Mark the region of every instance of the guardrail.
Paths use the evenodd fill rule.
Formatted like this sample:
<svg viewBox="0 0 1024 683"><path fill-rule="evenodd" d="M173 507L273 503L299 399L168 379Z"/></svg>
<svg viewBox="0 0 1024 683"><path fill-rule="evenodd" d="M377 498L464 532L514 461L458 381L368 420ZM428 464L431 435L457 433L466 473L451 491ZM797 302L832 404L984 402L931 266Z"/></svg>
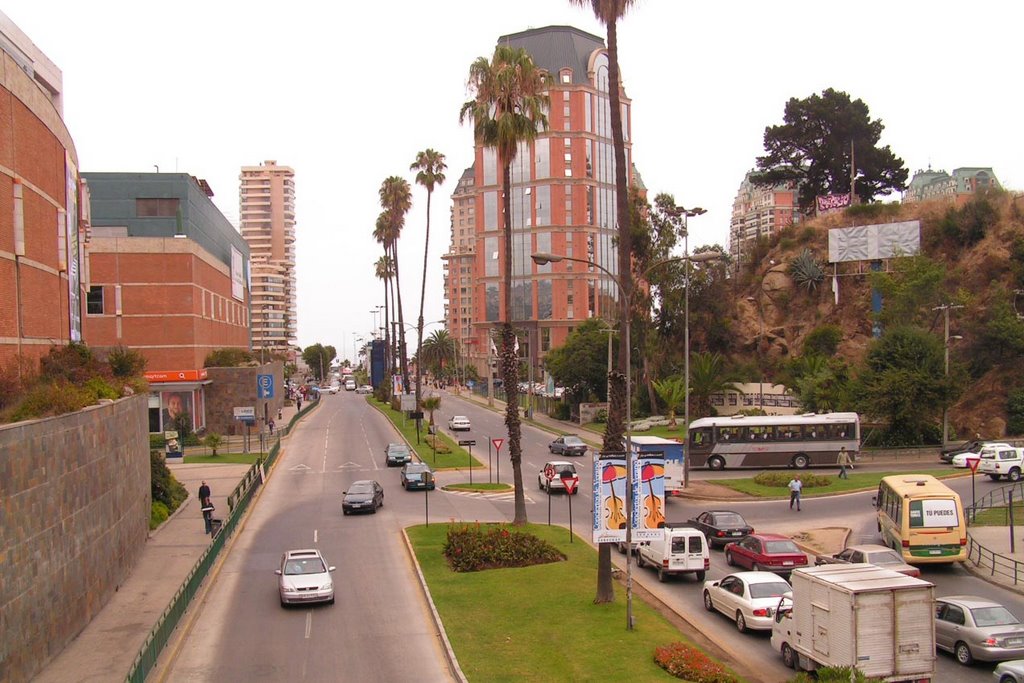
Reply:
<svg viewBox="0 0 1024 683"><path fill-rule="evenodd" d="M1016 586L1020 580L1024 580L1024 563L990 550L979 543L973 538L968 530L967 534L968 544L968 561L973 562L979 569L988 570L993 577L997 575L1011 579ZM972 505L965 508L965 514L969 524L973 522L978 511L993 508L1008 506L1011 491L1013 497L1019 504L1024 505L1024 481L990 491Z"/></svg>

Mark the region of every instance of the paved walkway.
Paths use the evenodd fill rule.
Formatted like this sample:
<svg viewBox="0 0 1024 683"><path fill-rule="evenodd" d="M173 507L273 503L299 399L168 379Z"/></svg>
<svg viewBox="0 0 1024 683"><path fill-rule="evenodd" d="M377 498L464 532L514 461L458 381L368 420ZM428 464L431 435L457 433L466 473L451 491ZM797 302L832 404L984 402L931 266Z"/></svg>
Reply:
<svg viewBox="0 0 1024 683"><path fill-rule="evenodd" d="M204 479L210 487L217 517L224 518L228 513L227 498L251 466L243 464L168 464L172 473L187 489L189 497L166 522L150 534L146 544L129 575L99 612L75 639L32 680L37 683L65 683L69 681L104 683L124 680L147 636L212 540L207 534L198 501L198 489ZM287 424L296 411L293 405L283 410L283 424Z"/></svg>

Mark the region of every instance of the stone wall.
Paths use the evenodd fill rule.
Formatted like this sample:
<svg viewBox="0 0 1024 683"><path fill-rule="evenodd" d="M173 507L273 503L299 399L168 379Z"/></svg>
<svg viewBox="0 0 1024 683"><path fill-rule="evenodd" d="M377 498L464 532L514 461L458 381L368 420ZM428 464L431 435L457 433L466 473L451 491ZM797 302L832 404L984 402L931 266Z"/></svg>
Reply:
<svg viewBox="0 0 1024 683"><path fill-rule="evenodd" d="M225 435L244 434L244 423L233 420L233 407L255 407L258 424L252 429L257 430L264 415L264 404L268 416L276 421L278 409L284 405L284 362L274 361L258 367L214 368L207 368L208 378L212 382L205 387L206 409L206 433L215 433ZM267 400L257 398L257 378L258 374L271 374L274 378L274 398Z"/></svg>
<svg viewBox="0 0 1024 683"><path fill-rule="evenodd" d="M99 611L130 572L147 540L151 498L147 397L139 395L62 416L0 426L0 666L0 681L28 680L67 645Z"/></svg>

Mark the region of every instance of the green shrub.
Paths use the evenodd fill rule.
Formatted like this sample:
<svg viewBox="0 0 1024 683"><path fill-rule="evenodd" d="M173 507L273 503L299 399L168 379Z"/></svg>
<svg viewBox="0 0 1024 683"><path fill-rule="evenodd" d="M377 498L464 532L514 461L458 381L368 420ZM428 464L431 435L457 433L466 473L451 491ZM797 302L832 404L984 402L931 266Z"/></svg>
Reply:
<svg viewBox="0 0 1024 683"><path fill-rule="evenodd" d="M856 204L847 208L845 212L848 217L859 217L872 219L886 217L893 217L899 215L901 206L899 202L893 202L889 203L878 203Z"/></svg>
<svg viewBox="0 0 1024 683"><path fill-rule="evenodd" d="M1007 432L1012 435L1019 435L1024 434L1024 389L1017 389L1009 393L1007 399Z"/></svg>
<svg viewBox="0 0 1024 683"><path fill-rule="evenodd" d="M122 346L117 346L110 351L107 356L107 362L114 376L120 378L127 378L142 375L145 369L147 363L146 359L139 351Z"/></svg>
<svg viewBox="0 0 1024 683"><path fill-rule="evenodd" d="M151 450L151 496L153 501L163 503L171 513L178 508L183 501L187 498L188 494L183 485L175 478L168 468L163 453L158 450Z"/></svg>
<svg viewBox="0 0 1024 683"><path fill-rule="evenodd" d="M799 236L799 240L801 244L806 244L815 241L816 233L815 228L808 226L801 231Z"/></svg>
<svg viewBox="0 0 1024 683"><path fill-rule="evenodd" d="M556 403L549 414L554 419L566 421L571 419L571 406L567 403Z"/></svg>
<svg viewBox="0 0 1024 683"><path fill-rule="evenodd" d="M816 670L813 676L805 672L801 672L789 680L789 683L812 683L816 680L820 683L872 683L882 680L880 679L866 677L860 670L849 667L823 667Z"/></svg>
<svg viewBox="0 0 1024 683"><path fill-rule="evenodd" d="M464 572L491 569L529 566L560 561L564 561L566 557L553 546L531 534L510 529L504 525L486 525L482 528L479 523L474 525L450 526L443 552L453 571Z"/></svg>
<svg viewBox="0 0 1024 683"><path fill-rule="evenodd" d="M85 388L93 397L93 403L100 399L117 399L120 395L119 391L113 388L106 380L101 377L94 377L85 382Z"/></svg>
<svg viewBox="0 0 1024 683"><path fill-rule="evenodd" d="M812 252L809 248L805 248L789 265L789 274L797 285L803 286L810 292L814 291L824 280L825 276L824 271L821 265L814 256Z"/></svg>
<svg viewBox="0 0 1024 683"><path fill-rule="evenodd" d="M253 356L249 351L238 348L220 348L210 352L204 361L204 367L234 367L247 366L253 364L254 360Z"/></svg>
<svg viewBox="0 0 1024 683"><path fill-rule="evenodd" d="M832 324L826 324L816 328L809 333L804 340L803 351L804 354L813 354L826 357L830 357L834 355L843 337L843 331L839 326Z"/></svg>
<svg viewBox="0 0 1024 683"><path fill-rule="evenodd" d="M758 474L753 479L756 484L767 487L779 487L786 488L795 475L789 472L777 471L766 471ZM833 477L808 473L804 473L799 475L803 484L804 489L827 486L832 483Z"/></svg>
<svg viewBox="0 0 1024 683"><path fill-rule="evenodd" d="M154 501L151 505L151 516L149 524L150 530L153 530L160 526L169 516L169 511L166 505L162 502L158 501Z"/></svg>
<svg viewBox="0 0 1024 683"><path fill-rule="evenodd" d="M166 441L163 434L149 434L150 450L160 450L164 449L166 445Z"/></svg>
<svg viewBox="0 0 1024 683"><path fill-rule="evenodd" d="M224 441L222 436L216 433L209 433L203 440L203 444L212 450L212 455L217 456L217 450L223 445Z"/></svg>
<svg viewBox="0 0 1024 683"><path fill-rule="evenodd" d="M68 413L76 411L95 402L92 394L85 388L61 381L52 383L39 384L29 390L12 414L12 422Z"/></svg>
<svg viewBox="0 0 1024 683"><path fill-rule="evenodd" d="M656 648L654 655L654 661L672 676L694 683L739 683L739 679L727 670L724 666L708 657L704 652L694 646L680 642L676 642L668 645Z"/></svg>
<svg viewBox="0 0 1024 683"><path fill-rule="evenodd" d="M608 413L607 409L602 408L597 411L594 418L594 422L599 424L603 424L607 422L608 418Z"/></svg>
<svg viewBox="0 0 1024 683"><path fill-rule="evenodd" d="M47 355L40 360L40 378L44 380L52 380L58 382L67 382L73 384L81 384L93 377L101 374L101 365L92 352L85 344L73 342L65 346L53 346Z"/></svg>
<svg viewBox="0 0 1024 683"><path fill-rule="evenodd" d="M785 237L779 240L779 246L781 250L788 251L792 249L797 245L797 241L793 238L787 238Z"/></svg>

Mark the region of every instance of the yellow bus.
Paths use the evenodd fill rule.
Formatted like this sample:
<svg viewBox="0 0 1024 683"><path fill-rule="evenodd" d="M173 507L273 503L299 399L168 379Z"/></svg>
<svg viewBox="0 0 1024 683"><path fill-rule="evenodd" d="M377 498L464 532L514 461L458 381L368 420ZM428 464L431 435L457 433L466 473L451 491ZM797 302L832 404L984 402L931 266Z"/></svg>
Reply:
<svg viewBox="0 0 1024 683"><path fill-rule="evenodd" d="M916 474L885 476L879 483L877 495L873 501L877 511L878 529L884 544L901 553L905 562L913 564L958 562L966 560L966 523L960 498L957 493L932 476Z"/></svg>

